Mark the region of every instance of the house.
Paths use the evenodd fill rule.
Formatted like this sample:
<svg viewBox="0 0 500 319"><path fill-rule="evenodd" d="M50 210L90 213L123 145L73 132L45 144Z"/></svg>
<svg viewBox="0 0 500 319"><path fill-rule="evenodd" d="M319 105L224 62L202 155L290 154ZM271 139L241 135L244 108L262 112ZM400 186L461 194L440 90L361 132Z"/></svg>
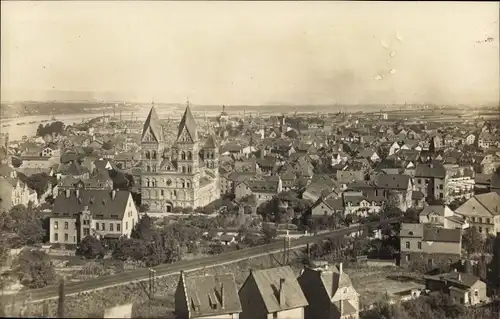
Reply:
<svg viewBox="0 0 500 319"><path fill-rule="evenodd" d="M327 264L324 268L312 268L306 267L297 279L308 302L308 306L305 307L304 316L305 319L333 319L350 318L355 319L359 318L359 295L353 286L349 276L343 270L342 263L337 267L330 268Z"/></svg>
<svg viewBox="0 0 500 319"><path fill-rule="evenodd" d="M425 207L419 215L419 222L422 224L427 224L432 225L437 227L441 227L451 229L465 229L469 227L469 225L465 219L461 216L454 213L448 206L444 205L430 205Z"/></svg>
<svg viewBox="0 0 500 319"><path fill-rule="evenodd" d="M307 185L302 195L302 199L307 199L315 203L320 197L324 197L331 194L333 192L338 188L336 181L325 175L318 175L313 178L309 185Z"/></svg>
<svg viewBox="0 0 500 319"><path fill-rule="evenodd" d="M273 196L277 195L279 193L283 190L281 178L278 176L267 176L261 179L257 179L247 180L236 185L235 188L235 199L238 200L242 199L242 198L253 194L256 198L259 204L260 203L271 200Z"/></svg>
<svg viewBox="0 0 500 319"><path fill-rule="evenodd" d="M487 287L485 282L481 281L479 277L474 276L470 274L462 273L454 270L453 272L441 274L433 276L424 276L426 288L431 291L441 292L447 294L457 302L457 303L468 306L473 306L484 303L488 300L487 295Z"/></svg>
<svg viewBox="0 0 500 319"><path fill-rule="evenodd" d="M380 156L372 149L368 148L366 148L358 153L357 157L360 158L366 158L370 160L372 162L377 162L381 160Z"/></svg>
<svg viewBox="0 0 500 319"><path fill-rule="evenodd" d="M316 218L326 216L330 216L336 214L343 215L344 213L343 201L342 198L325 198L321 197L315 202L311 208L311 217Z"/></svg>
<svg viewBox="0 0 500 319"><path fill-rule="evenodd" d="M239 295L242 307L241 319L281 318L285 319L304 319L304 310L308 303L299 283L290 265L281 267L259 270L251 270L250 274L245 281L239 291Z"/></svg>
<svg viewBox="0 0 500 319"><path fill-rule="evenodd" d="M418 163L416 167L415 178L415 184L416 190L421 191L424 195L426 199L431 200L438 200L446 201L446 191L448 187L447 172L445 167L441 163L435 162L423 164Z"/></svg>
<svg viewBox="0 0 500 319"><path fill-rule="evenodd" d="M342 195L343 199L344 212L345 216L350 214L365 217L371 214L376 214L380 212L385 201L386 201L384 197L380 196L368 197L364 196L362 192L345 191Z"/></svg>
<svg viewBox="0 0 500 319"><path fill-rule="evenodd" d="M485 236L488 234L494 235L498 232L500 232L500 194L493 192L476 195L468 200L454 211L464 217L470 225L470 227L475 227L479 232Z"/></svg>
<svg viewBox="0 0 500 319"><path fill-rule="evenodd" d="M99 237L105 239L116 240L123 236L128 237L139 218L136 206L129 191L105 190L95 190L78 189L74 190L66 190L65 194L56 197L50 220L50 243L77 244L85 237L90 235Z"/></svg>
<svg viewBox="0 0 500 319"><path fill-rule="evenodd" d="M182 270L179 279L175 294L175 319L213 318L228 319L238 319L242 310L241 304L239 299L237 286L233 274L197 276L195 277L187 276Z"/></svg>
<svg viewBox="0 0 500 319"><path fill-rule="evenodd" d="M231 234L222 234L219 238L220 243L223 245L230 245L236 243L236 236Z"/></svg>
<svg viewBox="0 0 500 319"><path fill-rule="evenodd" d="M465 135L462 140L462 143L465 145L473 145L475 142L476 136L474 134L470 133L470 134Z"/></svg>
<svg viewBox="0 0 500 319"><path fill-rule="evenodd" d="M388 154L389 156L394 154L398 152L400 150L401 146L396 142L395 142L390 146L389 150L389 154Z"/></svg>
<svg viewBox="0 0 500 319"><path fill-rule="evenodd" d="M497 136L488 132L481 132L478 137L477 140L477 144L479 148L485 149L497 146L499 140Z"/></svg>
<svg viewBox="0 0 500 319"><path fill-rule="evenodd" d="M412 204L412 199L413 185L411 177L406 175L394 174L383 174L375 176L373 183L375 187L375 196L382 196L388 201L393 203L403 211L406 211ZM372 198L373 195L368 194L365 196Z"/></svg>
<svg viewBox="0 0 500 319"><path fill-rule="evenodd" d="M400 233L400 266L406 267L415 262L420 262L425 264L430 268L440 265L450 265L460 260L462 239L461 229L449 229L422 224L414 224L402 223Z"/></svg>
<svg viewBox="0 0 500 319"><path fill-rule="evenodd" d="M38 196L35 190L28 188L27 184L23 182L18 178L6 177L0 176L0 211L5 211L10 210L13 206L20 205L28 206L30 202L34 206L38 206Z"/></svg>

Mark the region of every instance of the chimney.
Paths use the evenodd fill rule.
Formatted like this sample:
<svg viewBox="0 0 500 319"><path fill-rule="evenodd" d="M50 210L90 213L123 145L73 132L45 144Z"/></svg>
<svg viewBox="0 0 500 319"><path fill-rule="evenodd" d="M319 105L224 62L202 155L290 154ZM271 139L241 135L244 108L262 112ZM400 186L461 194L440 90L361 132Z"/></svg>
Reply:
<svg viewBox="0 0 500 319"><path fill-rule="evenodd" d="M224 284L221 284L221 292L220 290L221 298L221 308L224 309L225 305L224 289Z"/></svg>
<svg viewBox="0 0 500 319"><path fill-rule="evenodd" d="M113 189L111 195L112 195L112 199L114 200L116 195L116 190Z"/></svg>
<svg viewBox="0 0 500 319"><path fill-rule="evenodd" d="M285 280L284 278L280 278L279 287L279 302L280 306L284 306L285 302L285 292L284 290Z"/></svg>
<svg viewBox="0 0 500 319"><path fill-rule="evenodd" d="M70 190L68 190L70 189L66 190L66 198L69 198L70 196Z"/></svg>
<svg viewBox="0 0 500 319"><path fill-rule="evenodd" d="M343 264L341 263L339 263L339 274L342 274L343 272Z"/></svg>

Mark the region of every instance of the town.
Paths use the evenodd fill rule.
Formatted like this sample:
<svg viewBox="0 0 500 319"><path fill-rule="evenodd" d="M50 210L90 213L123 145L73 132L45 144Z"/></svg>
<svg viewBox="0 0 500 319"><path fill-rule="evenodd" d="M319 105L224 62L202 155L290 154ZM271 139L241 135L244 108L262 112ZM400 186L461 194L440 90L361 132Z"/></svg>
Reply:
<svg viewBox="0 0 500 319"><path fill-rule="evenodd" d="M109 114L67 125L57 120L39 124L36 135L10 141L8 133L2 133L1 150L2 304L3 316L120 317L112 311L128 311L128 317L216 318L433 318L439 314L445 318L495 318L499 311L500 265L500 125L496 108L482 108L478 117L458 108L410 108L373 112L300 113L273 115L231 113L231 107L222 106L218 116L209 116L188 101L182 107L181 119L160 118L162 106L151 103L147 117L135 119ZM139 280L142 284L124 292L122 285ZM444 112L459 115L463 122L445 119ZM103 297L97 289L117 289Z"/></svg>

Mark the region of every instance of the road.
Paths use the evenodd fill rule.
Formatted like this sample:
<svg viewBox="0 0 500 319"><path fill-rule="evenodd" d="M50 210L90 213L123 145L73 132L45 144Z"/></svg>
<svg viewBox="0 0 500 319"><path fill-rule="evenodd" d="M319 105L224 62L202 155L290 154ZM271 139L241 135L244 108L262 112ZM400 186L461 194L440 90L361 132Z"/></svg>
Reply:
<svg viewBox="0 0 500 319"><path fill-rule="evenodd" d="M235 262L253 257L280 252L283 248L283 241L278 241L273 243L239 250L199 259L181 261L173 264L164 264L153 267L156 271L156 278L161 277L178 274L182 270L189 272ZM88 292L129 283L148 280L149 276L149 268L142 268L136 270L97 278L81 282L76 282L68 283L65 287L66 295ZM397 217L379 222L373 222L358 226L340 229L311 236L304 237L292 240L290 244L291 248L299 248L304 247L308 244L332 237L338 237L346 235L368 226L375 226L397 222ZM32 302L58 298L58 286L49 287L20 292L15 298L18 300L22 300L30 295ZM11 304L13 296L3 296L2 301L5 304Z"/></svg>

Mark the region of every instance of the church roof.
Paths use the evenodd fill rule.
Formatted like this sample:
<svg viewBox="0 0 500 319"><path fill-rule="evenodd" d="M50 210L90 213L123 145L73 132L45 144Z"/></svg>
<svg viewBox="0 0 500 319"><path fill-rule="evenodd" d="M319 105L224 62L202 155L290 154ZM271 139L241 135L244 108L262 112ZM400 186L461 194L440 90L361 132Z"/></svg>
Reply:
<svg viewBox="0 0 500 319"><path fill-rule="evenodd" d="M153 105L144 124L141 139L143 139L146 133L150 128L152 133L158 142L163 141L162 129L160 121L155 109L155 106Z"/></svg>
<svg viewBox="0 0 500 319"><path fill-rule="evenodd" d="M213 134L210 134L207 139L203 147L206 148L216 148L216 144L215 137L214 138Z"/></svg>
<svg viewBox="0 0 500 319"><path fill-rule="evenodd" d="M194 142L197 140L197 128L196 123L190 109L189 104L188 104L181 120L179 126L177 138L179 138L185 127Z"/></svg>

